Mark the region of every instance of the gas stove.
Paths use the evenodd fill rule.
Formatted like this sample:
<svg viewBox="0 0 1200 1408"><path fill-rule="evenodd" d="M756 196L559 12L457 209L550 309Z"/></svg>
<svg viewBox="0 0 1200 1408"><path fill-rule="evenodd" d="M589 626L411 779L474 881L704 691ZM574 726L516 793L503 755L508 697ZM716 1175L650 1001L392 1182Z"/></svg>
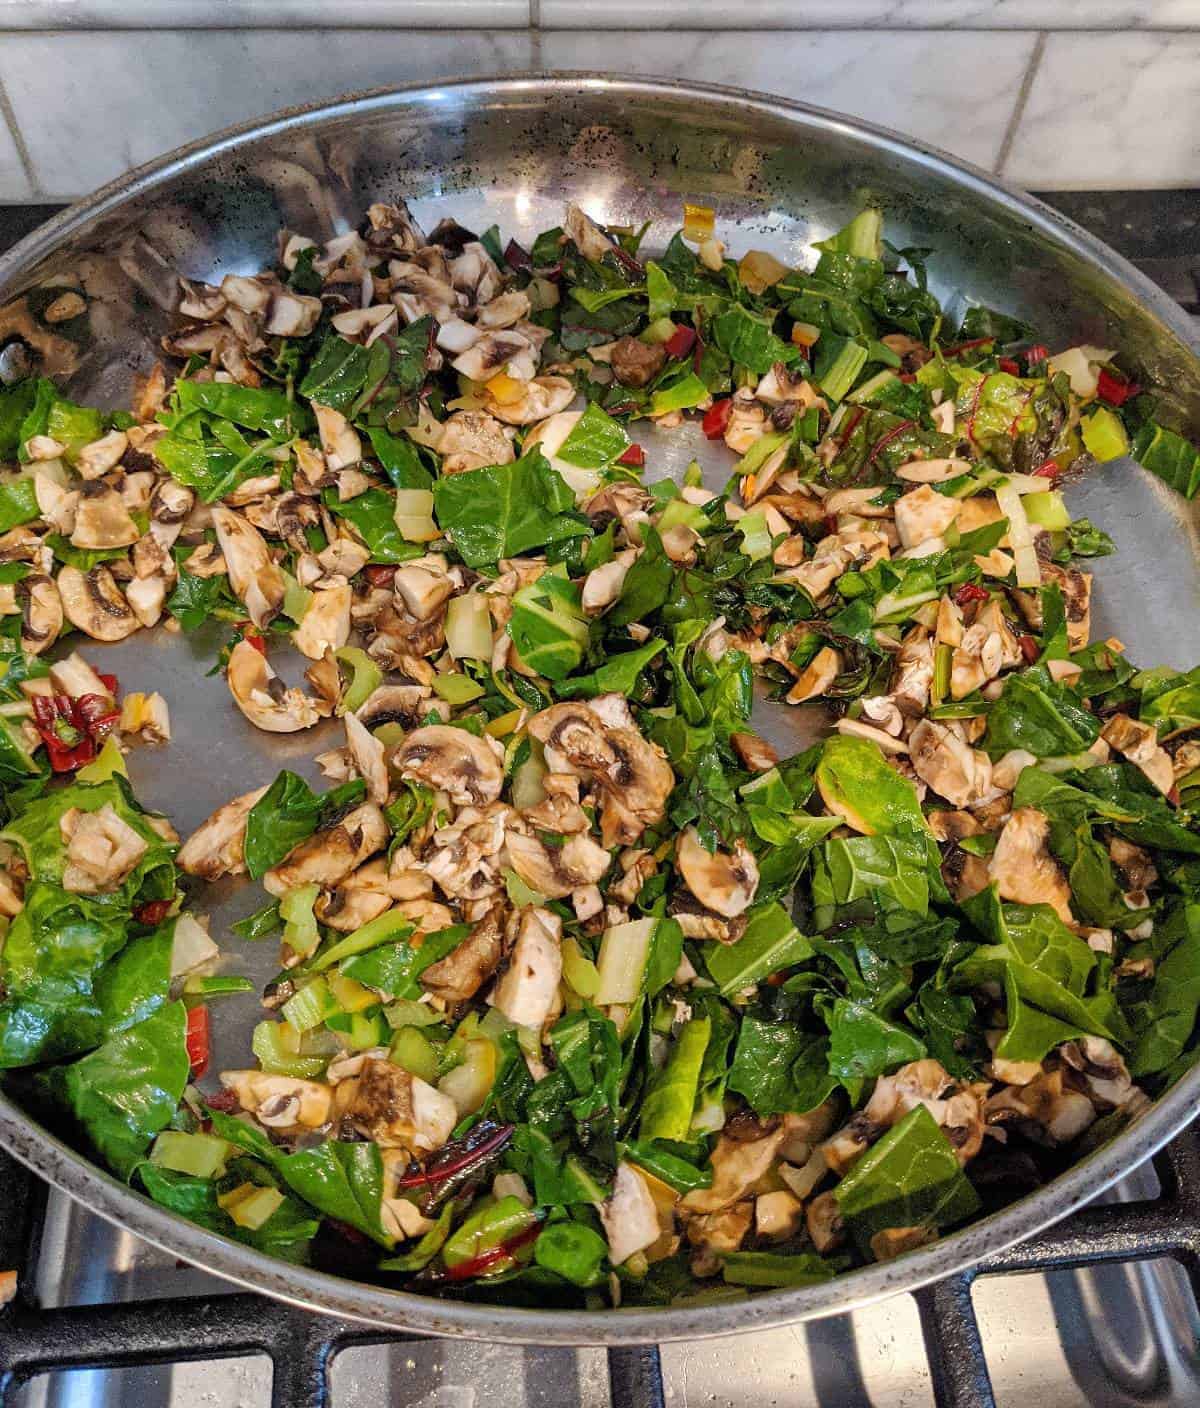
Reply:
<svg viewBox="0 0 1200 1408"><path fill-rule="evenodd" d="M175 1261L46 1187L0 1153L0 1270L19 1269L22 1293L0 1316L0 1408L402 1408L926 1408L1194 1408L1200 1398L1200 1135L1194 1127L1092 1206L972 1272L845 1316L746 1336L628 1350L547 1349L399 1337L262 1299ZM1132 259L1200 321L1200 192L1057 193L1043 197ZM0 248L6 248L54 212L57 207L0 207Z"/></svg>

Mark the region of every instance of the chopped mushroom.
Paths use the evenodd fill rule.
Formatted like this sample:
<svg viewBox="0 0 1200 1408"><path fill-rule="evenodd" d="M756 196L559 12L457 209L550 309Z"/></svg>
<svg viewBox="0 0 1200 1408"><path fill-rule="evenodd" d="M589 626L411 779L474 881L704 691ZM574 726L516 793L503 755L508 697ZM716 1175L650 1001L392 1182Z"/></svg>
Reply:
<svg viewBox="0 0 1200 1408"><path fill-rule="evenodd" d="M526 383L521 396L514 400L500 402L489 392L486 410L496 419L511 425L530 425L566 409L575 398L575 385L564 376L548 375L533 378Z"/></svg>
<svg viewBox="0 0 1200 1408"><path fill-rule="evenodd" d="M908 738L910 758L914 771L931 788L955 807L966 807L985 800L992 789L992 764L986 753L971 748L951 725L923 718L913 729Z"/></svg>
<svg viewBox="0 0 1200 1408"><path fill-rule="evenodd" d="M584 832L566 838L561 845L547 846L537 837L510 830L506 838L507 851L512 870L535 891L550 899L563 899L581 886L594 884L604 876L610 865L609 853Z"/></svg>
<svg viewBox="0 0 1200 1408"><path fill-rule="evenodd" d="M250 722L263 731L278 733L296 732L311 727L330 712L327 705L323 707L296 688L285 687L265 658L250 641L242 640L235 645L229 657L226 673L231 694L240 711Z"/></svg>
<svg viewBox="0 0 1200 1408"><path fill-rule="evenodd" d="M273 1074L258 1070L235 1070L220 1072L221 1084L235 1093L243 1109L261 1118L265 1113L267 1122L274 1128L300 1127L306 1129L319 1129L329 1121L332 1110L333 1090L329 1085L305 1079Z"/></svg>
<svg viewBox="0 0 1200 1408"><path fill-rule="evenodd" d="M449 1139L458 1121L458 1114L453 1101L428 1083L388 1060L367 1056L357 1075L337 1083L335 1099L338 1112L360 1134L384 1148L401 1147L423 1153L439 1148Z"/></svg>
<svg viewBox="0 0 1200 1408"><path fill-rule="evenodd" d="M367 802L353 809L333 825L318 830L291 850L283 861L266 872L262 879L263 886L270 894L281 895L302 885L315 883L325 888L335 887L344 881L357 867L387 844L390 832L382 812L374 802Z"/></svg>
<svg viewBox="0 0 1200 1408"><path fill-rule="evenodd" d="M347 713L343 718L349 750L359 776L366 780L369 799L381 805L387 801L389 787L384 746L363 724L353 713Z"/></svg>
<svg viewBox="0 0 1200 1408"><path fill-rule="evenodd" d="M233 799L212 813L192 834L180 849L175 861L181 870L212 882L225 875L239 875L245 872L244 845L247 820L251 809L266 792L265 786Z"/></svg>
<svg viewBox="0 0 1200 1408"><path fill-rule="evenodd" d="M344 415L332 408L313 402L313 410L317 420L320 442L326 466L332 472L358 465L362 459L361 440Z"/></svg>
<svg viewBox="0 0 1200 1408"><path fill-rule="evenodd" d="M269 625L282 607L285 591L285 583L282 571L274 560L263 537L242 515L218 502L211 507L213 525L234 593L245 604L251 620L259 629Z"/></svg>
<svg viewBox="0 0 1200 1408"><path fill-rule="evenodd" d="M109 642L122 640L138 629L141 623L117 585L110 570L105 565L99 565L86 572L71 566L62 567L57 580L57 588L65 616L76 627L94 639Z"/></svg>
<svg viewBox="0 0 1200 1408"><path fill-rule="evenodd" d="M621 1265L637 1252L643 1251L657 1241L660 1235L660 1225L656 1205L644 1178L634 1166L622 1160L617 1167L611 1195L596 1207L609 1243L609 1259L615 1267Z"/></svg>
<svg viewBox="0 0 1200 1408"><path fill-rule="evenodd" d="M431 725L415 730L394 750L389 760L392 768L402 777L423 782L447 793L454 802L481 804L498 800L503 785L502 750L498 753L491 738L479 738L463 729L445 725Z"/></svg>
<svg viewBox="0 0 1200 1408"><path fill-rule="evenodd" d="M742 914L753 902L759 879L758 868L752 853L739 837L731 852L718 850L711 853L703 846L695 827L689 826L680 834L676 847L676 863L689 890L704 907L726 918L734 918Z"/></svg>
<svg viewBox="0 0 1200 1408"><path fill-rule="evenodd" d="M482 920L475 924L467 938L446 956L430 966L421 975L421 984L426 990L453 1005L470 1000L495 972L499 965L503 950L502 905L494 905Z"/></svg>
<svg viewBox="0 0 1200 1408"><path fill-rule="evenodd" d="M118 815L111 804L107 803L95 812L83 812L75 807L65 813L60 824L66 841L66 865L63 872L62 885L65 890L92 895L109 893L118 887L144 856L149 843Z"/></svg>
<svg viewBox="0 0 1200 1408"><path fill-rule="evenodd" d="M562 972L561 939L562 920L548 910L532 907L521 912L517 937L508 966L496 985L490 1000L495 1007L514 1024L539 1030L555 1011L559 1001L559 988Z"/></svg>
<svg viewBox="0 0 1200 1408"><path fill-rule="evenodd" d="M496 417L485 412L463 410L454 412L444 423L436 448L442 459L441 473L446 476L485 466L511 463L515 456L511 432Z"/></svg>
<svg viewBox="0 0 1200 1408"><path fill-rule="evenodd" d="M1143 723L1119 712L1113 715L1101 728L1101 738L1130 761L1164 795L1170 793L1174 785L1174 766L1169 754L1160 746L1154 725Z"/></svg>
<svg viewBox="0 0 1200 1408"><path fill-rule="evenodd" d="M1066 1084L1063 1069L1044 1073L1022 1087L1007 1086L986 1100L985 1115L989 1126L1014 1124L1028 1137L1039 1143L1053 1147L1072 1142L1096 1120L1096 1111L1088 1096Z"/></svg>
<svg viewBox="0 0 1200 1408"><path fill-rule="evenodd" d="M1075 922L1070 907L1071 889L1065 874L1049 850L1049 821L1043 813L1032 807L1024 807L1013 811L1001 832L989 864L990 878L996 883L1000 897L1024 904L1046 904L1053 908L1063 922L1070 925Z"/></svg>
<svg viewBox="0 0 1200 1408"><path fill-rule="evenodd" d="M346 645L350 635L351 619L352 589L349 584L314 588L311 600L292 638L296 648L309 658L315 660L323 659L328 651L335 651Z"/></svg>
<svg viewBox="0 0 1200 1408"><path fill-rule="evenodd" d="M39 655L53 645L61 633L64 622L63 606L56 583L46 574L36 573L27 576L15 585L15 598L20 606L22 617L20 637L22 649L31 655Z"/></svg>

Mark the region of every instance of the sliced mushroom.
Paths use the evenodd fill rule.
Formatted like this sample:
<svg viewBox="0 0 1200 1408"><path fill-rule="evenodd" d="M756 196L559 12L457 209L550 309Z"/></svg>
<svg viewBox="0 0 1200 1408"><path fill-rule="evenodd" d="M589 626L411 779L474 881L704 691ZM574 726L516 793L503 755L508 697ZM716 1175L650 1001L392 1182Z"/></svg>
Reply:
<svg viewBox="0 0 1200 1408"><path fill-rule="evenodd" d="M351 621L352 587L348 584L316 589L299 625L293 635L293 644L307 657L314 660L322 659L328 651L336 651L345 645L349 638Z"/></svg>
<svg viewBox="0 0 1200 1408"><path fill-rule="evenodd" d="M319 436L326 467L330 471L336 471L358 465L362 459L361 440L344 415L332 408L313 402L313 410L317 420Z"/></svg>
<svg viewBox="0 0 1200 1408"><path fill-rule="evenodd" d="M705 849L695 828L689 826L680 834L676 848L676 864L689 890L704 907L726 918L737 918L752 904L758 887L759 873L754 857L741 838L736 841L731 852L718 850L711 853Z"/></svg>
<svg viewBox="0 0 1200 1408"><path fill-rule="evenodd" d="M60 824L66 840L66 862L62 877L62 888L70 892L93 895L113 892L138 863L148 850L148 842L119 816L110 803L93 812L83 812L73 808L65 814Z"/></svg>
<svg viewBox="0 0 1200 1408"><path fill-rule="evenodd" d="M250 642L242 640L232 650L227 667L227 679L232 696L239 709L250 722L263 731L281 733L295 732L312 726L331 711L328 705L320 705L298 689L285 687L265 658Z"/></svg>
<svg viewBox="0 0 1200 1408"><path fill-rule="evenodd" d="M596 1208L609 1243L609 1259L614 1266L621 1265L638 1252L644 1251L659 1239L661 1230L656 1204L645 1179L633 1165L622 1161L617 1166L611 1195Z"/></svg>
<svg viewBox="0 0 1200 1408"><path fill-rule="evenodd" d="M31 574L15 585L15 596L22 612L21 643L23 650L32 655L38 655L54 644L62 630L64 622L63 605L54 580L45 574Z"/></svg>
<svg viewBox="0 0 1200 1408"><path fill-rule="evenodd" d="M210 815L183 844L176 858L176 864L187 873L212 881L226 875L239 875L245 872L244 844L247 821L251 809L266 792L265 786L235 798Z"/></svg>
<svg viewBox="0 0 1200 1408"><path fill-rule="evenodd" d="M75 507L75 526L71 533L71 542L78 548L96 549L132 547L142 535L120 495L114 489L98 480L81 484L78 491L79 499Z"/></svg>
<svg viewBox="0 0 1200 1408"><path fill-rule="evenodd" d="M425 989L452 1005L467 1001L473 997L497 969L503 952L503 905L495 905L462 942L444 958L433 964L422 973L420 981Z"/></svg>
<svg viewBox="0 0 1200 1408"><path fill-rule="evenodd" d="M797 704L823 696L832 685L842 669L842 658L840 652L829 646L824 646L817 652L786 695L787 703Z"/></svg>
<svg viewBox="0 0 1200 1408"><path fill-rule="evenodd" d="M535 377L528 381L520 398L504 403L497 401L489 392L486 409L496 419L510 425L530 425L566 409L574 399L576 393L573 383L565 377L554 375Z"/></svg>
<svg viewBox="0 0 1200 1408"><path fill-rule="evenodd" d="M329 1085L304 1079L272 1074L259 1070L236 1070L220 1072L221 1085L235 1093L243 1109L257 1115L264 1111L274 1127L296 1126L307 1129L318 1129L329 1121L332 1110L333 1091Z"/></svg>
<svg viewBox="0 0 1200 1408"><path fill-rule="evenodd" d="M456 588L454 578L445 572L435 572L428 567L413 563L398 567L393 578L393 588L396 596L408 612L419 621L429 620L436 614Z"/></svg>
<svg viewBox="0 0 1200 1408"><path fill-rule="evenodd" d="M274 560L261 534L241 514L217 502L212 507L213 524L234 593L242 600L253 623L261 628L269 624L281 609L286 589L282 571Z"/></svg>
<svg viewBox="0 0 1200 1408"><path fill-rule="evenodd" d="M491 738L479 738L465 729L444 725L431 725L415 730L395 748L389 761L391 766L401 777L423 782L447 793L455 803L480 805L498 800L503 784L502 753L495 752Z"/></svg>
<svg viewBox="0 0 1200 1408"><path fill-rule="evenodd" d="M333 888L345 881L360 865L385 845L390 834L385 818L376 803L368 802L355 808L333 825L319 830L295 847L281 863L264 873L263 886L271 894L282 895L299 886L314 883L324 888Z"/></svg>
<svg viewBox="0 0 1200 1408"><path fill-rule="evenodd" d="M511 431L507 430L496 417L485 412L463 410L454 412L443 425L436 448L442 459L442 475L450 475L485 466L508 464L515 458Z"/></svg>
<svg viewBox="0 0 1200 1408"><path fill-rule="evenodd" d="M506 838L507 850L512 870L534 890L547 898L559 899L567 897L578 887L596 883L604 876L610 865L610 854L583 831L570 836L557 846L548 846L536 837L510 830Z"/></svg>
<svg viewBox="0 0 1200 1408"><path fill-rule="evenodd" d="M1105 724L1101 731L1101 738L1141 771L1154 786L1165 795L1174 787L1174 767L1170 756L1159 743L1154 725L1140 722L1125 714L1114 714Z"/></svg>
<svg viewBox="0 0 1200 1408"><path fill-rule="evenodd" d="M1063 871L1049 849L1049 821L1043 813L1031 806L1014 810L1003 828L989 863L989 872L1001 898L1024 904L1046 904L1053 908L1063 922L1070 925L1075 922L1070 908L1071 888Z"/></svg>
<svg viewBox="0 0 1200 1408"><path fill-rule="evenodd" d="M128 447L128 437L124 431L114 430L97 440L87 444L79 450L76 460L76 469L85 480L97 479L115 468L120 462Z"/></svg>
<svg viewBox="0 0 1200 1408"><path fill-rule="evenodd" d="M1013 1124L1024 1134L1038 1143L1053 1147L1072 1142L1096 1120L1096 1111L1088 1096L1066 1084L1064 1070L1060 1068L1042 1075L1022 1086L1004 1088L988 1099L984 1110L988 1126Z"/></svg>
<svg viewBox="0 0 1200 1408"><path fill-rule="evenodd" d="M148 628L153 627L161 617L166 598L167 582L163 575L157 574L150 576L137 576L125 586L125 595L140 624Z"/></svg>
<svg viewBox="0 0 1200 1408"><path fill-rule="evenodd" d="M107 567L99 565L87 572L68 566L61 569L56 582L64 613L73 625L94 639L109 642L122 640L138 629L140 622L123 595Z"/></svg>
<svg viewBox="0 0 1200 1408"><path fill-rule="evenodd" d="M461 375L476 383L486 383L501 372L521 382L530 382L537 372L537 351L526 337L514 328L486 333L452 361L451 366Z"/></svg>
<svg viewBox="0 0 1200 1408"><path fill-rule="evenodd" d="M629 570L640 554L637 548L629 548L619 553L609 562L591 571L584 580L582 591L582 606L586 614L596 615L615 603L619 597Z"/></svg>
<svg viewBox="0 0 1200 1408"><path fill-rule="evenodd" d="M273 336L294 337L303 337L311 333L321 315L322 303L319 298L296 294L289 291L280 291L273 296L265 328L266 333Z"/></svg>
<svg viewBox="0 0 1200 1408"><path fill-rule="evenodd" d="M605 847L634 844L648 825L656 824L664 814L666 801L674 785L674 775L661 749L647 741L632 723L624 697L609 695L585 702L556 704L532 717L529 722L530 733L546 746L547 761L552 772L574 773L592 779L602 790L601 834ZM621 719L615 726L606 722L606 716ZM614 705L620 706L624 714L612 716Z"/></svg>
<svg viewBox="0 0 1200 1408"><path fill-rule="evenodd" d="M452 1100L432 1086L385 1058L367 1056L358 1075L340 1081L335 1088L337 1111L364 1137L384 1148L403 1148L423 1153L441 1147L449 1138L458 1120L457 1108Z"/></svg>
<svg viewBox="0 0 1200 1408"><path fill-rule="evenodd" d="M912 548L931 538L940 537L960 513L960 501L939 493L927 483L901 496L893 506L896 529L903 547Z"/></svg>
<svg viewBox="0 0 1200 1408"><path fill-rule="evenodd" d="M368 729L376 729L386 723L397 723L407 731L416 728L429 711L432 691L425 685L384 685L373 691L356 712L359 719Z"/></svg>
<svg viewBox="0 0 1200 1408"><path fill-rule="evenodd" d="M972 749L952 726L923 718L913 729L908 738L910 758L914 771L931 788L955 807L966 807L983 801L992 790L992 765L987 753Z"/></svg>
<svg viewBox="0 0 1200 1408"><path fill-rule="evenodd" d="M521 910L517 937L508 967L497 983L490 1002L515 1025L539 1030L558 1008L562 968L561 945L561 920L552 912L536 907Z"/></svg>
<svg viewBox="0 0 1200 1408"><path fill-rule="evenodd" d="M344 718L348 748L358 773L367 783L368 795L371 800L381 805L387 800L389 788L383 743L373 736L353 713L347 713Z"/></svg>

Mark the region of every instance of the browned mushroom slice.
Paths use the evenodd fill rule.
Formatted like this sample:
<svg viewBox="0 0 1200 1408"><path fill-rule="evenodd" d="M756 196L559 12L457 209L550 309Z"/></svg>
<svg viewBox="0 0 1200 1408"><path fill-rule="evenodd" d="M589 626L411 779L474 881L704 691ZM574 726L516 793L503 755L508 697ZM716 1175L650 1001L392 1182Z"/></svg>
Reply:
<svg viewBox="0 0 1200 1408"><path fill-rule="evenodd" d="M52 578L44 574L31 574L17 584L15 594L22 611L21 645L28 654L40 654L54 644L62 630L64 621L63 605L57 587Z"/></svg>
<svg viewBox="0 0 1200 1408"><path fill-rule="evenodd" d="M473 997L497 969L503 952L503 905L496 905L472 929L468 937L446 956L425 970L420 981L425 989L451 1004L463 1003Z"/></svg>
<svg viewBox="0 0 1200 1408"><path fill-rule="evenodd" d="M298 689L285 687L264 657L249 641L241 640L234 648L229 657L226 674L231 694L240 711L250 722L263 731L281 733L295 732L312 726L332 711L332 706L323 700L319 703Z"/></svg>
<svg viewBox="0 0 1200 1408"><path fill-rule="evenodd" d="M759 880L758 867L752 854L741 838L736 841L732 851L717 850L711 853L703 846L695 827L688 826L679 836L676 848L676 864L685 883L695 898L706 908L726 918L737 918L753 903Z"/></svg>
<svg viewBox="0 0 1200 1408"><path fill-rule="evenodd" d="M185 872L212 881L226 875L239 875L245 872L244 843L249 812L267 789L262 787L232 799L209 816L184 843L177 856L176 863Z"/></svg>
<svg viewBox="0 0 1200 1408"><path fill-rule="evenodd" d="M109 642L122 640L138 629L141 624L121 592L108 568L100 565L85 573L77 568L68 566L61 569L56 582L64 613L73 625L94 639Z"/></svg>
<svg viewBox="0 0 1200 1408"><path fill-rule="evenodd" d="M422 782L448 793L453 801L462 804L472 803L479 805L497 800L503 785L502 753L489 738L479 738L463 729L442 725L432 725L413 731L393 752L390 759L391 767L403 777Z"/></svg>
<svg viewBox="0 0 1200 1408"><path fill-rule="evenodd" d="M335 887L341 883L366 860L386 844L390 832L379 806L369 802L354 809L334 825L318 831L294 848L280 864L267 871L263 878L263 885L271 894L280 895L301 885L316 883L324 888Z"/></svg>
<svg viewBox="0 0 1200 1408"><path fill-rule="evenodd" d="M1049 849L1049 821L1043 813L1032 807L1024 807L1014 811L1005 824L989 863L990 877L997 885L1000 897L1024 904L1046 904L1052 907L1065 924L1074 924L1074 919L1070 908L1071 890L1065 875Z"/></svg>
<svg viewBox="0 0 1200 1408"><path fill-rule="evenodd" d="M283 574L259 532L239 513L219 503L212 506L213 524L234 593L242 600L252 621L261 628L269 624L282 607L285 590Z"/></svg>

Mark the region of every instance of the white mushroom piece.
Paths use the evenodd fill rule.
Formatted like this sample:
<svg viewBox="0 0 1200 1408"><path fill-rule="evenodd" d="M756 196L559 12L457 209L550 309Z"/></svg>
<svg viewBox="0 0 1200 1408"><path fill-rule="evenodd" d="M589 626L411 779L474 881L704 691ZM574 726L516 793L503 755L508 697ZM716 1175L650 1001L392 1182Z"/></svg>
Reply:
<svg viewBox="0 0 1200 1408"><path fill-rule="evenodd" d="M94 639L107 642L121 641L138 629L141 623L106 566L99 565L86 572L70 566L62 567L57 580L57 587L64 614L71 624Z"/></svg>
<svg viewBox="0 0 1200 1408"><path fill-rule="evenodd" d="M987 753L971 748L952 726L923 718L912 730L908 738L910 761L918 777L955 807L966 807L984 801L992 790L992 765Z"/></svg>
<svg viewBox="0 0 1200 1408"><path fill-rule="evenodd" d="M403 778L418 781L446 792L455 803L481 805L498 800L503 784L502 752L498 753L491 738L480 738L464 729L443 725L430 725L411 732L394 750L389 760L392 769Z"/></svg>
<svg viewBox="0 0 1200 1408"><path fill-rule="evenodd" d="M367 784L367 794L370 800L381 805L387 800L389 788L384 746L363 724L354 713L347 713L344 717L347 742L354 765L359 775Z"/></svg>
<svg viewBox="0 0 1200 1408"><path fill-rule="evenodd" d="M332 472L359 464L362 459L361 440L344 415L332 408L313 402L312 407L317 420L320 443L326 466Z"/></svg>
<svg viewBox="0 0 1200 1408"><path fill-rule="evenodd" d="M62 816L60 826L66 845L66 864L63 871L62 887L70 892L94 895L112 892L137 865L148 849L148 842L119 816L110 803L93 812L85 812L73 807Z"/></svg>
<svg viewBox="0 0 1200 1408"><path fill-rule="evenodd" d="M927 483L899 497L893 506L896 529L903 547L911 549L932 538L940 538L960 512L960 501L939 493Z"/></svg>
<svg viewBox="0 0 1200 1408"><path fill-rule="evenodd" d="M1055 1147L1072 1142L1096 1120L1096 1110L1088 1096L1066 1083L1064 1070L1060 1068L1042 1074L1023 1086L1006 1086L988 1099L985 1108L985 1118L989 1126L1015 1125L1023 1134L1040 1144Z"/></svg>
<svg viewBox="0 0 1200 1408"><path fill-rule="evenodd" d="M310 601L292 638L297 649L310 659L322 660L328 651L335 651L345 646L349 638L351 625L352 587L348 583L314 589Z"/></svg>
<svg viewBox="0 0 1200 1408"><path fill-rule="evenodd" d="M229 657L226 674L231 694L238 708L250 722L263 731L277 733L295 732L311 727L330 712L327 704L317 702L298 689L286 687L261 653L249 641L241 640L234 648Z"/></svg>
<svg viewBox="0 0 1200 1408"><path fill-rule="evenodd" d="M485 466L511 463L515 456L511 430L507 430L494 416L482 411L461 410L453 413L444 423L435 448L442 458L441 473L446 476Z"/></svg>
<svg viewBox="0 0 1200 1408"><path fill-rule="evenodd" d="M218 502L211 507L212 519L233 592L245 605L252 622L260 628L267 626L281 609L285 593L285 583L282 571L273 558L264 538L242 515Z"/></svg>
<svg viewBox="0 0 1200 1408"><path fill-rule="evenodd" d="M1160 745L1154 725L1143 723L1124 714L1114 714L1101 728L1101 738L1136 767L1164 795L1170 792L1174 785L1174 767L1171 757Z"/></svg>
<svg viewBox="0 0 1200 1408"><path fill-rule="evenodd" d="M545 746L547 762L551 772L573 773L590 780L601 790L601 835L604 846L633 845L648 825L656 824L664 814L666 801L674 785L674 774L661 750L640 735L623 696L604 695L590 701L557 704L531 717L528 727L531 734Z"/></svg>
<svg viewBox="0 0 1200 1408"><path fill-rule="evenodd" d="M104 436L83 446L76 455L76 469L85 480L98 479L116 467L128 449L128 437L124 431L114 430Z"/></svg>
<svg viewBox="0 0 1200 1408"><path fill-rule="evenodd" d="M503 905L497 904L476 924L467 938L446 956L433 964L422 973L420 981L425 990L453 1005L468 1001L496 971L503 953Z"/></svg>
<svg viewBox="0 0 1200 1408"><path fill-rule="evenodd" d="M619 597L627 574L640 554L637 548L629 548L620 552L609 562L592 570L584 579L581 601L584 612L589 615L597 615L615 603Z"/></svg>
<svg viewBox="0 0 1200 1408"><path fill-rule="evenodd" d="M758 887L759 873L755 859L740 837L730 852L718 850L711 853L703 846L695 827L689 826L679 836L676 847L676 864L689 890L702 906L726 918L737 918L752 904Z"/></svg>
<svg viewBox="0 0 1200 1408"><path fill-rule="evenodd" d="M393 588L398 604L419 621L428 620L434 616L455 590L455 579L444 568L445 559L428 557L397 568L393 578Z"/></svg>
<svg viewBox="0 0 1200 1408"><path fill-rule="evenodd" d="M486 409L498 420L510 425L531 425L566 409L574 399L576 394L574 384L567 378L555 374L532 378L526 383L522 395L513 401L499 402L489 391Z"/></svg>
<svg viewBox="0 0 1200 1408"><path fill-rule="evenodd" d="M246 829L249 812L266 791L265 786L236 797L216 810L194 831L178 852L176 863L184 872L212 881L226 875L239 875L245 872L244 847Z"/></svg>
<svg viewBox="0 0 1200 1408"><path fill-rule="evenodd" d="M554 914L544 909L531 907L521 911L517 937L507 968L496 984L490 1002L514 1024L539 1030L558 1008L560 984L562 973L561 936L562 921Z"/></svg>
<svg viewBox="0 0 1200 1408"><path fill-rule="evenodd" d="M510 829L506 836L506 846L511 867L522 880L534 890L547 898L562 899L581 887L595 884L604 876L610 865L610 853L583 831L566 838L560 846L548 846L536 837Z"/></svg>
<svg viewBox="0 0 1200 1408"><path fill-rule="evenodd" d="M321 1128L328 1123L332 1112L333 1090L329 1085L299 1078L272 1074L259 1070L234 1070L220 1072L221 1085L235 1093L243 1109L253 1114L267 1127L283 1129L296 1127L313 1130Z"/></svg>
<svg viewBox="0 0 1200 1408"><path fill-rule="evenodd" d="M658 1240L661 1230L656 1206L648 1186L638 1170L623 1160L617 1166L611 1195L596 1207L609 1244L609 1258L614 1266L620 1266L636 1253L644 1250Z"/></svg>
<svg viewBox="0 0 1200 1408"><path fill-rule="evenodd" d="M564 218L564 230L568 238L573 241L581 254L587 259L600 260L611 254L614 248L613 240L602 228L575 203L568 202Z"/></svg>
<svg viewBox="0 0 1200 1408"><path fill-rule="evenodd" d="M813 657L788 692L786 699L789 704L798 704L823 696L832 685L842 669L842 658L840 652L830 646L823 646Z"/></svg>
<svg viewBox="0 0 1200 1408"><path fill-rule="evenodd" d="M64 622L63 605L53 578L41 573L33 573L15 585L15 599L21 610L22 622L20 638L23 651L33 655L40 654L54 644L62 630Z"/></svg>
<svg viewBox="0 0 1200 1408"><path fill-rule="evenodd" d="M103 481L86 481L79 487L73 529L70 535L72 545L85 550L101 550L132 546L141 535L139 530L123 500L116 490Z"/></svg>
<svg viewBox="0 0 1200 1408"><path fill-rule="evenodd" d="M384 1148L399 1147L425 1154L446 1144L458 1120L457 1108L451 1099L423 1080L388 1060L367 1054L357 1074L338 1082L334 1097L338 1114L350 1123L359 1134Z"/></svg>
<svg viewBox="0 0 1200 1408"><path fill-rule="evenodd" d="M1067 925L1076 922L1070 908L1071 888L1062 869L1049 850L1049 821L1043 813L1033 807L1024 807L1013 811L1003 827L989 863L990 878L997 886L1000 898L1028 905L1048 904Z"/></svg>
<svg viewBox="0 0 1200 1408"><path fill-rule="evenodd" d="M332 888L342 883L364 862L386 845L390 832L380 808L374 802L366 802L352 810L332 825L317 831L300 843L277 865L264 874L262 884L270 894L281 895L302 885L315 883L324 888Z"/></svg>

